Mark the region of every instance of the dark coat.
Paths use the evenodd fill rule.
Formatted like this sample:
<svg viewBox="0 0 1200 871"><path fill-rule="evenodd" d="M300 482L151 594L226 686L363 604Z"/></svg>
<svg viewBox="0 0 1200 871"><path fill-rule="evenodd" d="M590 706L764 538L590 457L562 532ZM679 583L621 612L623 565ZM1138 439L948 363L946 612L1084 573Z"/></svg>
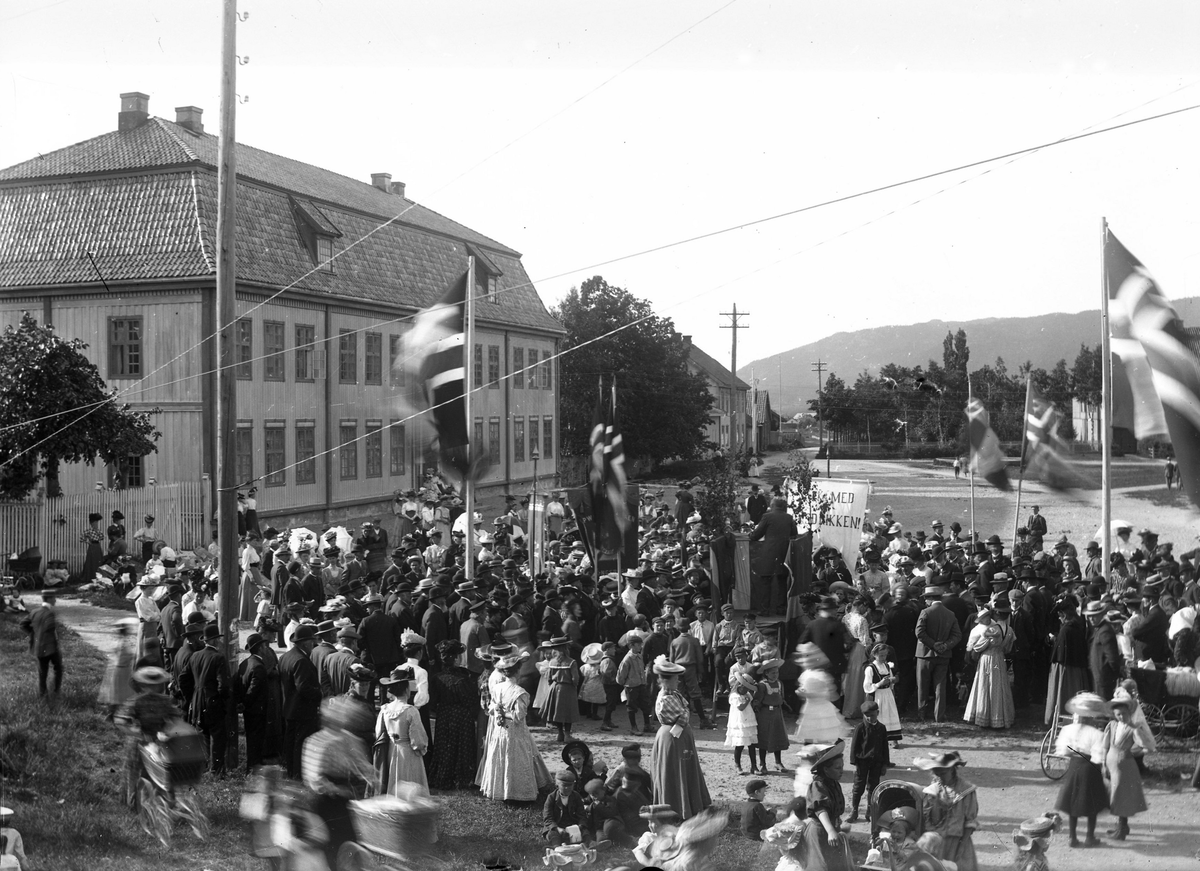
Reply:
<svg viewBox="0 0 1200 871"><path fill-rule="evenodd" d="M431 605L426 611L422 618L422 634L426 640L426 647L431 663L435 668L440 667L441 663L440 655L437 651L437 645L450 638L448 621L446 613L440 608Z"/></svg>
<svg viewBox="0 0 1200 871"><path fill-rule="evenodd" d="M1136 648L1140 651L1139 660L1150 659L1157 663L1168 663L1171 658L1170 644L1168 639L1169 619L1161 607L1154 605L1146 615L1145 622L1132 632Z"/></svg>
<svg viewBox="0 0 1200 871"><path fill-rule="evenodd" d="M58 652L57 627L56 613L53 608L44 605L37 608L22 618L20 626L29 635L30 651L38 658L48 657Z"/></svg>
<svg viewBox="0 0 1200 871"><path fill-rule="evenodd" d="M1055 638L1050 661L1066 667L1089 668L1089 647L1086 624L1082 618L1077 615L1061 623Z"/></svg>
<svg viewBox="0 0 1200 871"><path fill-rule="evenodd" d="M1111 698L1119 681L1124 661L1117 642L1116 631L1112 625L1105 621L1093 628L1089 652L1089 665L1093 682L1093 690L1106 699Z"/></svg>
<svg viewBox="0 0 1200 871"><path fill-rule="evenodd" d="M236 688L236 701L244 707L245 716L252 720L256 717L265 717L268 701L268 675L266 667L260 657L250 654L245 654L238 663L235 684Z"/></svg>
<svg viewBox="0 0 1200 871"><path fill-rule="evenodd" d="M557 828L566 828L572 825L578 825L583 833L585 841L589 841L585 806L578 793L574 791L570 794L565 805L561 802L557 789L546 798L543 811L543 836Z"/></svg>
<svg viewBox="0 0 1200 871"><path fill-rule="evenodd" d="M230 693L228 664L223 653L211 647L207 646L193 654L188 663L192 680L192 692L189 710L191 723L199 728L212 728L221 726L226 714L226 702Z"/></svg>
<svg viewBox="0 0 1200 871"><path fill-rule="evenodd" d="M349 691L353 682L350 673L350 667L354 664L360 662L358 656L345 648L339 648L323 660L320 675L320 681L323 695L327 697L344 695Z"/></svg>
<svg viewBox="0 0 1200 871"><path fill-rule="evenodd" d="M846 673L848 662L848 652L856 641L848 628L840 619L819 616L808 623L800 637L800 643L810 642L816 644L830 661L829 672L837 677Z"/></svg>
<svg viewBox="0 0 1200 871"><path fill-rule="evenodd" d="M172 598L161 610L159 627L163 640L163 646L165 650L174 653L183 645L183 628L180 603Z"/></svg>
<svg viewBox="0 0 1200 871"><path fill-rule="evenodd" d="M917 623L917 659L949 659L951 651L963 637L955 614L939 602L922 610ZM940 651L935 648L935 644L943 646Z"/></svg>
<svg viewBox="0 0 1200 871"><path fill-rule="evenodd" d="M920 612L907 602L901 605L893 605L884 613L884 621L888 629L888 643L894 649L896 662L915 660L917 647L916 630Z"/></svg>
<svg viewBox="0 0 1200 871"><path fill-rule="evenodd" d="M404 659L400 640L402 631L398 619L384 612L379 610L368 614L361 622L358 629L360 636L359 646L364 662L376 668L395 665Z"/></svg>
<svg viewBox="0 0 1200 871"><path fill-rule="evenodd" d="M320 704L322 700L318 672L310 659L300 647L293 647L284 653L279 662L279 667L283 700L283 719L288 720L314 720L318 718Z"/></svg>
<svg viewBox="0 0 1200 871"><path fill-rule="evenodd" d="M784 572L786 555L791 539L798 535L795 520L784 510L772 509L765 514L750 535L750 541L762 541L763 545L757 552L752 571L759 576L772 576Z"/></svg>

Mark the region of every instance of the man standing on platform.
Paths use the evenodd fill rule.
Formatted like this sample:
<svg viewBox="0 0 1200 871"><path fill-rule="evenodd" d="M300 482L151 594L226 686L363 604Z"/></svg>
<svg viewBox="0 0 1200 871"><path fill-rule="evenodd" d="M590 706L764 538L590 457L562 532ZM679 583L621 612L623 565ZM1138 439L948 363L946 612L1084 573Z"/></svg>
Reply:
<svg viewBox="0 0 1200 871"><path fill-rule="evenodd" d="M750 535L750 542L763 541L762 546L756 556L754 569L758 579L752 582L751 609L759 613L783 615L786 609L785 562L791 540L798 535L795 520L788 514L786 502L782 497L772 499L770 510L764 515Z"/></svg>

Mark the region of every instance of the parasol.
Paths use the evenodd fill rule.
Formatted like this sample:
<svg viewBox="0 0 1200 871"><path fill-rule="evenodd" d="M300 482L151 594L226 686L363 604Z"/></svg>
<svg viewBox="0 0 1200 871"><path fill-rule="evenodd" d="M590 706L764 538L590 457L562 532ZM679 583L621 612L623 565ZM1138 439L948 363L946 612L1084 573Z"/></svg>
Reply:
<svg viewBox="0 0 1200 871"><path fill-rule="evenodd" d="M322 547L328 546L330 542L338 547L343 554L349 553L353 546L354 538L348 530L342 526L334 526L327 530L322 537Z"/></svg>
<svg viewBox="0 0 1200 871"><path fill-rule="evenodd" d="M303 546L307 545L311 550L316 550L318 546L317 535L308 528L300 527L291 530L290 533L288 543L289 548L294 555L298 554Z"/></svg>
<svg viewBox="0 0 1200 871"><path fill-rule="evenodd" d="M1110 521L1111 538L1116 539L1118 529L1125 528L1132 530L1135 528L1133 524L1120 519L1114 519ZM1100 541L1103 536L1103 526L1100 526L1091 540Z"/></svg>

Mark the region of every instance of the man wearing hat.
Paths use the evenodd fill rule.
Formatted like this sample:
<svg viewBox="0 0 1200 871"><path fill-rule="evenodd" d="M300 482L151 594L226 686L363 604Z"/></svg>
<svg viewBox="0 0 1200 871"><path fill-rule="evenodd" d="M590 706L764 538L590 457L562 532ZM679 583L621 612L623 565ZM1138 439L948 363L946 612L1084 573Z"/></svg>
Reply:
<svg viewBox="0 0 1200 871"><path fill-rule="evenodd" d="M1095 601L1088 603L1085 609L1085 618L1092 628L1092 635L1089 647L1089 668L1091 672L1093 689L1104 699L1111 698L1119 681L1124 676L1125 662L1118 646L1115 627L1106 620L1107 607L1103 602Z"/></svg>
<svg viewBox="0 0 1200 871"><path fill-rule="evenodd" d="M377 674L388 675L403 659L401 640L402 629L397 619L391 614L384 611L382 599L378 594L371 593L363 601L368 613L358 626L358 631L360 635L359 646L364 664L369 665ZM381 692L380 701L386 704L386 699Z"/></svg>
<svg viewBox="0 0 1200 871"><path fill-rule="evenodd" d="M1148 577L1143 584L1140 596L1140 619L1132 632L1136 661L1152 660L1160 669L1172 661L1168 634L1170 619L1158 603L1165 586L1165 578L1157 573Z"/></svg>
<svg viewBox="0 0 1200 871"><path fill-rule="evenodd" d="M310 652L309 657L317 671L318 676L322 676L324 659L335 652L334 643L338 627L332 618L320 621L316 626L317 643ZM324 606L320 611L325 612ZM328 615L323 613L323 617Z"/></svg>
<svg viewBox="0 0 1200 871"><path fill-rule="evenodd" d="M783 614L786 606L786 590L784 586L785 562L791 540L798 535L795 521L788 512L786 502L782 497L772 499L769 511L764 515L750 535L750 542L762 541L753 570L757 580L752 581L751 609L764 614Z"/></svg>
<svg viewBox="0 0 1200 871"><path fill-rule="evenodd" d="M57 636L57 614L55 610L56 594L52 588L43 588L41 595L41 606L25 615L21 620L21 629L30 636L30 650L38 661L39 684L39 696L45 698L47 694L47 678L52 665L54 670L54 679L53 692L57 696L61 688L63 669L62 659Z"/></svg>
<svg viewBox="0 0 1200 871"><path fill-rule="evenodd" d="M296 629L293 637L294 645L278 660L283 703L282 708L284 727L282 754L289 777L299 777L302 747L305 740L319 729L319 710L322 699L319 674L308 655L317 643L315 627L309 624L301 624Z"/></svg>
<svg viewBox="0 0 1200 871"><path fill-rule="evenodd" d="M203 635L206 624L201 615L197 620L184 623L184 643L173 659L171 670L173 685L173 694L183 710L185 717L189 715L191 698L194 687L190 667L190 658L204 647Z"/></svg>
<svg viewBox="0 0 1200 871"><path fill-rule="evenodd" d="M183 586L172 579L167 586L168 600L162 607L159 617L159 631L161 638L165 664L168 668L174 656L183 644L183 624L181 598L183 591Z"/></svg>
<svg viewBox="0 0 1200 871"><path fill-rule="evenodd" d="M984 544L987 554L987 558L979 562L979 581L982 592L990 597L993 591L993 579L997 573L1005 573L1011 570L1011 560L1003 554L1003 543L998 535L991 535Z"/></svg>
<svg viewBox="0 0 1200 871"><path fill-rule="evenodd" d="M435 584L433 588L428 591L429 603L421 619L421 634L425 637L431 671L437 672L441 667L440 656L437 652L437 646L450 637L446 609L446 599L449 587Z"/></svg>
<svg viewBox="0 0 1200 871"><path fill-rule="evenodd" d="M143 563L148 562L153 556L153 545L160 537L159 532L154 525L155 516L147 513L144 517L144 525L136 530L133 539L138 548Z"/></svg>
<svg viewBox="0 0 1200 871"><path fill-rule="evenodd" d="M268 700L268 672L262 658L262 650L270 648L259 633L251 633L246 639L244 651L239 657L233 680L233 694L235 702L242 713L246 743L245 771L248 775L257 767L263 764L265 752ZM275 756L278 749L272 746L270 755Z"/></svg>
<svg viewBox="0 0 1200 871"><path fill-rule="evenodd" d="M835 683L839 688L848 665L848 653L853 647L856 641L845 623L837 617L837 601L831 597L823 597L818 604L818 616L808 623L801 634L800 643L813 643L821 650L829 661L828 670ZM841 697L839 689L839 698L833 701L835 707L841 708Z"/></svg>
<svg viewBox="0 0 1200 871"><path fill-rule="evenodd" d="M227 734L225 722L227 701L230 695L229 679L230 669L222 648L220 627L215 623L209 623L203 630L204 647L192 655L189 662L192 695L189 709L191 722L204 736L210 771L214 776L221 777L224 771L227 740Z"/></svg>
<svg viewBox="0 0 1200 871"><path fill-rule="evenodd" d="M950 662L953 650L962 638L962 632L956 617L942 602L946 589L931 585L926 587L924 594L925 606L917 620L916 635L918 714L923 721L932 717L936 723L944 720L948 705L947 690Z"/></svg>
<svg viewBox="0 0 1200 871"><path fill-rule="evenodd" d="M352 683L351 669L360 663L357 648L360 635L352 626L347 625L337 629L336 636L337 640L336 649L323 660L319 668L319 675L323 698L346 695L350 690Z"/></svg>
<svg viewBox="0 0 1200 871"><path fill-rule="evenodd" d="M1045 517L1040 514L1040 507L1036 504L1031 506L1031 512L1025 524L1029 538L1029 543L1034 553L1043 550L1043 540L1047 532L1047 523Z"/></svg>
<svg viewBox="0 0 1200 871"><path fill-rule="evenodd" d="M489 647L491 639L489 632L483 623L483 619L488 603L479 597L473 601L464 599L459 601L468 601L467 618L458 629L458 639L464 649L458 660L458 664L477 676L483 673L487 664L478 657L478 650Z"/></svg>

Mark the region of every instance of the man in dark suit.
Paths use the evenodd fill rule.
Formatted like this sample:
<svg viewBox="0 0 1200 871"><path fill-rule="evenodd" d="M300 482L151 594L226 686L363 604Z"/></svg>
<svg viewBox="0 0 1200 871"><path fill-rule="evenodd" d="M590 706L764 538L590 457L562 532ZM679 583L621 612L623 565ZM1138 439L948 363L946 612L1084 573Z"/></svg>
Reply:
<svg viewBox="0 0 1200 871"><path fill-rule="evenodd" d="M322 699L318 674L308 655L316 644L315 626L302 623L295 631L292 647L279 660L283 707L284 732L282 753L288 776L294 778L299 777L301 753L304 740L319 729L319 708Z"/></svg>
<svg viewBox="0 0 1200 871"><path fill-rule="evenodd" d="M962 636L957 618L943 603L944 588L931 585L925 588L924 597L926 606L917 620L917 652L918 712L922 720L928 719L931 713L937 723L945 718L947 700L947 683L951 652Z"/></svg>
<svg viewBox="0 0 1200 871"><path fill-rule="evenodd" d="M1089 647L1089 667L1091 672L1094 691L1105 699L1110 699L1115 691L1117 684L1122 677L1125 666L1125 662L1117 642L1117 632L1113 624L1106 619L1107 606L1098 600L1087 603L1085 617L1092 628L1092 635Z"/></svg>
<svg viewBox="0 0 1200 871"><path fill-rule="evenodd" d="M61 687L63 667L57 636L57 619L55 609L56 596L53 589L43 589L42 594L42 603L40 607L26 615L21 621L21 627L30 637L30 650L38 661L39 677L39 696L44 698L47 694L47 680L50 667L54 667L54 682L53 691L57 696Z"/></svg>
<svg viewBox="0 0 1200 871"><path fill-rule="evenodd" d="M437 651L439 644L449 638L448 622L445 608L447 589L438 585L429 591L429 604L422 618L422 634L426 640L426 648L429 658L429 671L434 672L439 671L442 665L440 655Z"/></svg>
<svg viewBox="0 0 1200 871"><path fill-rule="evenodd" d="M853 647L855 640L848 628L837 616L837 600L831 597L821 598L818 608L818 616L806 625L800 637L800 643L810 642L816 644L830 661L828 670L839 690L839 699L834 701L835 707L840 708L840 691L842 680L848 666L848 653Z"/></svg>
<svg viewBox="0 0 1200 871"><path fill-rule="evenodd" d="M462 625L470 618L471 606L482 598L473 582L465 581L456 585L455 591L459 598L447 610L447 621L448 633L456 638Z"/></svg>
<svg viewBox="0 0 1200 871"><path fill-rule="evenodd" d="M161 609L160 616L159 631L162 637L162 642L165 659L165 664L169 669L175 655L184 644L181 599L183 589L181 585L173 582L168 587L169 600Z"/></svg>
<svg viewBox="0 0 1200 871"><path fill-rule="evenodd" d="M268 675L260 654L266 643L258 633L251 633L246 639L245 654L238 661L235 683L235 698L243 717L246 745L245 771L248 775L258 766L263 765L267 720L268 690Z"/></svg>
<svg viewBox="0 0 1200 871"><path fill-rule="evenodd" d="M1143 584L1140 601L1141 611L1145 621L1133 631L1133 640L1137 661L1148 659L1162 666L1170 663L1172 659L1168 634L1170 619L1158 603L1165 585L1165 579L1157 574L1149 577Z"/></svg>
<svg viewBox="0 0 1200 871"><path fill-rule="evenodd" d="M758 580L752 583L751 609L760 613L782 615L786 611L785 562L790 542L798 534L794 519L788 514L786 500L778 497L771 500L771 508L762 518L750 535L750 542L763 541L757 553L753 570Z"/></svg>
<svg viewBox="0 0 1200 871"><path fill-rule="evenodd" d="M214 776L221 777L224 771L227 740L226 720L227 702L230 693L229 678L229 667L224 654L220 648L222 635L218 623L209 623L203 630L204 647L192 655L188 663L192 679L192 695L189 709L191 721L204 736L209 759L209 770Z"/></svg>
<svg viewBox="0 0 1200 871"><path fill-rule="evenodd" d="M892 602L884 613L884 621L887 627L889 645L894 649L896 672L896 687L894 693L899 715L905 715L909 704L916 694L916 628L920 611L910 599L908 587L901 585L896 588Z"/></svg>
<svg viewBox="0 0 1200 871"><path fill-rule="evenodd" d="M459 628L459 640L464 648L458 663L469 670L472 674L479 675L485 670L486 664L477 655L480 648L490 646L490 636L482 621L487 604L484 600L473 602L468 613L468 617Z"/></svg>
<svg viewBox="0 0 1200 871"><path fill-rule="evenodd" d="M386 676L404 660L401 641L402 628L396 618L382 609L382 598L377 594L369 594L364 600L368 613L358 626L358 631L360 635L359 646L363 663L369 666L378 675ZM381 703L386 702L381 686Z"/></svg>

